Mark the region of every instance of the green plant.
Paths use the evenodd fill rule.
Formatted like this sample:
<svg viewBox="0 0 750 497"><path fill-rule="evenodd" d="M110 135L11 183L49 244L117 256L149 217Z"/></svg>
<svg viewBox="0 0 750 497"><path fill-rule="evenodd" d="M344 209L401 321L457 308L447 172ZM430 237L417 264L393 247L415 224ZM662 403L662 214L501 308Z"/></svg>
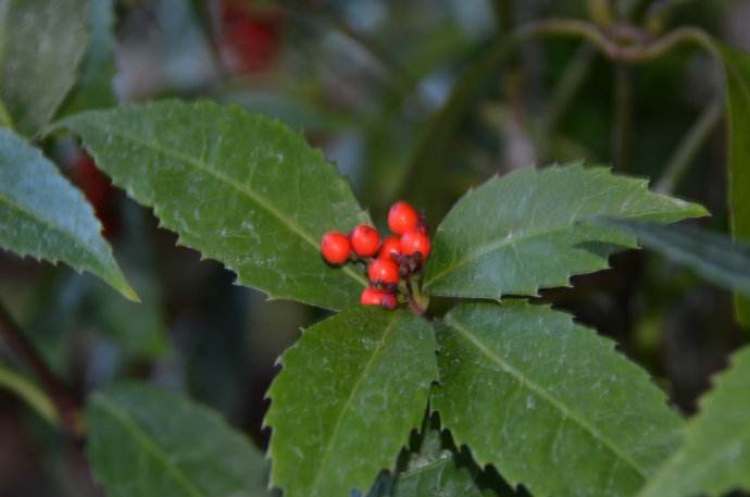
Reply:
<svg viewBox="0 0 750 497"><path fill-rule="evenodd" d="M90 204L41 151L46 140L73 135L115 184L138 203L152 209L161 226L179 235L177 241L235 272L238 284L261 290L270 299L292 300L329 311L278 359L281 369L267 393L271 403L263 424L270 429L270 485L290 497L322 497L360 495L485 495L682 497L750 488L750 357L746 348L738 352L695 418L685 421L641 367L569 314L536 300L542 290L570 286L572 277L607 269L612 253L638 247L638 239L678 258L715 282L747 296L746 249L723 238L683 233L663 225L709 215L703 206L649 190L648 182L581 161L520 170L491 178L464 193L427 236L411 206L398 202L387 215L387 224L402 240L386 238L381 253L366 268L346 263L352 251L362 257L375 257L381 241L368 211L361 206L345 177L299 134L277 120L229 104L168 99L96 109L77 100L73 110L52 121L74 82L87 42L61 35L82 20L87 2L68 0L64 10L51 0L12 0L0 5L4 42L0 77L4 127L0 131L0 245L20 255L64 264L96 275L129 300L140 300L115 260ZM182 397L133 381L92 393L80 406L3 309L0 334L39 376L44 392L2 365L0 384L18 393L43 416L86 445L87 461L108 496L204 496L265 495L267 464L253 444L214 413ZM618 64L653 60L683 42L698 43L720 59L726 72L729 134L730 206L733 235L750 237L750 141L750 56L727 48L701 30L681 27L662 35L622 40L608 28L612 15L605 2L590 2L599 26L583 20L540 20L499 38L465 74L423 134L405 176L403 193L441 164L446 147L485 78L516 45L536 35L580 35ZM391 300L402 275L391 254L420 261L406 280L408 305ZM738 297L738 319L747 325L749 304ZM29 26L41 29L45 43L32 43ZM25 84L49 78L45 89Z"/></svg>

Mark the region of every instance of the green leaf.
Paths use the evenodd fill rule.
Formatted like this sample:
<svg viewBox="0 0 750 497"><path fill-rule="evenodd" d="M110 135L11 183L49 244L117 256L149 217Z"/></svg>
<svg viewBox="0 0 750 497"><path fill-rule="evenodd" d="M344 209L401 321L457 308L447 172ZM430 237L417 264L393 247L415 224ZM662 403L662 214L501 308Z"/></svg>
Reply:
<svg viewBox="0 0 750 497"><path fill-rule="evenodd" d="M721 495L735 489L750 490L750 347L745 347L733 356L731 367L717 378L715 388L702 399L700 413L688 423L683 445L644 488L638 497L694 497L702 494Z"/></svg>
<svg viewBox="0 0 750 497"><path fill-rule="evenodd" d="M750 54L735 50L716 42L715 45L722 58L726 76L726 103L728 111L727 127L729 136L728 151L728 163L730 222L732 232L735 239L750 242L750 141L748 137L750 133ZM737 298L736 304L738 319L743 325L750 326L750 300Z"/></svg>
<svg viewBox="0 0 750 497"><path fill-rule="evenodd" d="M96 480L103 485L109 497L256 497L269 495L265 488L266 466L261 453L214 412L177 395L140 384L125 384L93 395L88 402L86 413L88 432L87 454Z"/></svg>
<svg viewBox="0 0 750 497"><path fill-rule="evenodd" d="M5 0L0 6L0 95L14 121L16 129L26 135L34 135L51 120L77 79L77 68L84 54L87 42L86 26L88 14L88 0Z"/></svg>
<svg viewBox="0 0 750 497"><path fill-rule="evenodd" d="M614 343L574 323L569 315L523 302L510 302L503 304L476 304L460 306L449 313L438 331L440 383L433 396L432 407L439 412L444 427L450 430L457 444L468 444L479 466L491 464L512 484L523 483L535 497L560 496L622 497L633 495L652 472L676 447L683 424L679 416L668 408L664 394L651 383L643 371L614 350Z"/></svg>
<svg viewBox="0 0 750 497"><path fill-rule="evenodd" d="M392 497L418 497L429 496L452 497L481 497L483 494L468 468L459 466L455 454L450 450L443 447L439 430L427 430L418 453L412 454L405 470L398 475Z"/></svg>
<svg viewBox="0 0 750 497"><path fill-rule="evenodd" d="M89 41L87 50L81 66L81 76L76 86L64 105L62 113L71 114L89 109L114 107L117 103L112 82L116 73L115 60L115 40L113 31L115 18L113 0L88 0L89 18Z"/></svg>
<svg viewBox="0 0 750 497"><path fill-rule="evenodd" d="M113 257L110 247L101 235L101 226L92 209L81 193L70 184L41 152L7 129L0 129L0 246L22 255L53 262L62 261L78 271L88 271L102 279L129 299L137 301L138 297L129 285Z"/></svg>
<svg viewBox="0 0 750 497"><path fill-rule="evenodd" d="M0 103L0 127L12 128L13 126L12 120L5 106L1 100Z"/></svg>
<svg viewBox="0 0 750 497"><path fill-rule="evenodd" d="M368 217L359 207L347 183L317 150L310 148L302 138L275 120L250 114L235 106L224 107L210 102L188 103L169 101L142 106L128 106L108 111L91 111L65 119L61 124L78 133L102 170L139 202L152 208L163 225L179 234L181 243L201 251L204 256L218 260L237 273L239 283L258 288L276 298L287 298L326 308L339 309L355 304L366 279L351 267L331 268L324 263L319 252L319 241L324 232L333 229L348 231L359 223L368 222Z"/></svg>
<svg viewBox="0 0 750 497"><path fill-rule="evenodd" d="M431 383L437 378L436 345L432 328L426 321L405 311L388 311L357 306L324 321L305 331L299 341L281 357L282 369L269 390L271 405L264 423L272 428L269 454L272 459L272 483L283 490L285 497L347 497L353 489L365 493L382 469L393 469L400 449L408 443L410 431L419 427L424 415Z"/></svg>
<svg viewBox="0 0 750 497"><path fill-rule="evenodd" d="M608 268L608 256L618 248L635 246L631 236L609 227L582 226L577 222L595 216L607 216L664 223L708 214L702 206L649 192L645 180L615 176L608 169L575 164L566 166L554 166L539 170L529 168L491 179L476 189L468 192L453 208L440 225L435 235L431 259L427 265L424 285L427 293L441 296L497 299L506 294L535 295L540 288L569 285L570 276Z"/></svg>
<svg viewBox="0 0 750 497"><path fill-rule="evenodd" d="M709 281L730 290L735 290L750 297L750 246L732 241L729 237L693 227L680 225L668 226L646 223L609 219L600 221L604 224L617 226L637 236L641 244L658 252L674 262L688 267Z"/></svg>

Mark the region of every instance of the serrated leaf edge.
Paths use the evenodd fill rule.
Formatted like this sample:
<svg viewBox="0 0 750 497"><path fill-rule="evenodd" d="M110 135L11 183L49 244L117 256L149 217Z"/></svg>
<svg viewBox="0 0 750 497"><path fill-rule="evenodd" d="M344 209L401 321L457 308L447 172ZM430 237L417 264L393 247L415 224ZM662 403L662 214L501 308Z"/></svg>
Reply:
<svg viewBox="0 0 750 497"><path fill-rule="evenodd" d="M203 167L192 159L177 152L173 153L122 132L118 131L119 137L146 146L167 156L185 161L233 188L242 194L246 194L250 199L277 219L287 228L317 250L319 246L315 240L294 222L289 220L255 192L239 187L222 175ZM183 235L162 222L163 211L153 199L143 195L137 195L129 186L107 174L114 184L125 191L128 196L136 201L149 207L159 221L158 226L178 235L176 245L196 250L201 254L201 260L207 259L214 260L234 273L236 277L235 284L255 288L251 283L243 279L233 265L225 262L210 250L202 250L185 240ZM67 122L92 114L110 114L119 110L148 109L162 105L175 103L195 108L208 107L222 107L229 112L238 112L256 118L254 114L249 114L241 107L235 104L220 105L207 100L200 100L190 104L173 98L142 104L133 104L122 106L115 110L109 109L87 111L65 118L49 127L45 133L50 133L60 128L67 128ZM303 143L321 160L321 164L332 169L338 180L350 188L348 182L340 173L324 156L320 149L309 146L300 135L291 131L278 119L264 116L263 120L277 127L278 131L286 134ZM364 287L368 284L364 275L357 273L350 265L340 268L350 277ZM270 300L288 300L291 298L276 294L265 289L259 289ZM84 140L84 147L97 163L99 156ZM372 224L366 211L361 209L359 213L362 221ZM297 298L293 298L308 305L321 306L320 304Z"/></svg>
<svg viewBox="0 0 750 497"><path fill-rule="evenodd" d="M517 491L521 485L528 485L523 481L514 479L503 472L503 468L490 458L481 458L472 447L450 427L438 409L431 403L430 408L432 413L437 413L441 420L441 430L448 431L457 447L465 447L480 467L486 468L491 466L496 468L506 481ZM600 335L590 328L577 323L572 315L555 309L549 304L531 304L526 300L512 303L495 303L485 302L473 304L462 304L466 306L513 305L532 307L537 307L553 311L567 318L570 324L595 336L602 345L604 350L620 355L620 360L630 361L617 350L617 343L609 338ZM640 367L636 367L632 372L659 391L664 405L671 410L667 397L660 389L653 384L652 377ZM636 464L631 466L646 482L650 473ZM452 311L443 318L444 326L452 327L447 321L451 317ZM550 497L551 494L538 493L538 489L533 491L536 497ZM616 456L620 453L612 451Z"/></svg>
<svg viewBox="0 0 750 497"><path fill-rule="evenodd" d="M616 175L611 167L599 166L586 166L582 160L567 164L555 163L544 168L530 168L519 169L503 176L496 174L484 183L474 188L469 188L459 202L469 199L475 195L482 188L488 188L496 183L512 176L525 173L538 175L547 170L575 169L585 171L593 171L599 174L607 174L611 177L620 179L633 184L633 187L671 200L686 207L693 206L692 216L699 217L710 214L702 206L688 202L678 198L668 197L649 190L649 180L645 178ZM539 236L545 236L570 229L580 219L553 230L524 233L523 238L513 238L509 235L500 241L484 244L483 247L475 248L456 263L425 280L424 287L426 293L437 296L450 297L477 298L485 298L485 293L471 293L471 291L430 291L431 286L447 274L462 266L471 262L476 259L520 240L530 239ZM572 287L572 277L611 268L608 259L589 271L583 272L573 272L567 277L558 280L554 280L543 286L530 287L513 293L513 295L521 295L535 297L539 297L539 290L547 288ZM629 216L626 218L636 220L661 211L642 212L639 216ZM640 249L637 243L623 246L623 249ZM446 229L441 222L436 231L436 235ZM498 292L493 298L500 300L504 294ZM529 173L529 169L534 173ZM446 216L450 216L450 211Z"/></svg>

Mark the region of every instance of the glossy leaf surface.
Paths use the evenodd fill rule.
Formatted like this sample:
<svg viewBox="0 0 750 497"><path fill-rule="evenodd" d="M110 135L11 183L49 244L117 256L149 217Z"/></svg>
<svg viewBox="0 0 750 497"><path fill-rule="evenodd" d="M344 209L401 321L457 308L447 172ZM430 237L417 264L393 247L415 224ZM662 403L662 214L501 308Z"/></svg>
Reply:
<svg viewBox="0 0 750 497"><path fill-rule="evenodd" d="M539 170L531 168L520 170L502 177L495 177L464 195L442 222L435 233L432 255L426 268L425 288L428 293L443 296L497 299L506 294L536 295L540 288L567 286L571 276L608 268L608 256L616 250L635 246L633 237L614 228L590 226L581 226L578 222L594 216L607 216L664 223L707 214L701 206L649 192L645 180L615 176L608 169L575 165L554 166Z"/></svg>
<svg viewBox="0 0 750 497"><path fill-rule="evenodd" d="M432 400L432 407L439 412L443 425L450 430L457 444L467 444L479 466L491 464L512 484L523 483L535 497L559 496L622 497L635 494L647 478L676 448L683 423L680 417L668 408L664 394L651 383L645 372L614 350L613 343L574 323L569 315L545 307L520 303L463 305L450 312L438 332L440 383Z"/></svg>
<svg viewBox="0 0 750 497"><path fill-rule="evenodd" d="M333 268L326 265L319 252L319 240L327 230L336 229L346 232L358 223L368 221L368 216L360 209L345 179L298 135L277 121L258 115L252 115L237 107L225 107L210 102L188 103L165 101L152 104L121 107L114 110L86 112L66 119L60 124L78 133L102 170L139 202L153 208L162 225L178 233L180 243L199 250L203 256L218 260L237 273L239 283L258 288L274 298L285 298L333 309L340 309L356 303L366 278L355 267Z"/></svg>
<svg viewBox="0 0 750 497"><path fill-rule="evenodd" d="M40 151L9 130L0 128L0 247L8 249L22 256L29 256L54 263L62 261L78 271L88 271L102 279L129 299L137 300L136 294L128 284L113 257L111 248L101 235L101 226L91 207L80 191L75 188Z"/></svg>
<svg viewBox="0 0 750 497"><path fill-rule="evenodd" d="M280 361L282 369L269 390L271 405L264 423L272 428L269 454L272 460L272 483L283 490L286 497L314 497L347 496L353 491L367 492L381 470L394 468L399 451L408 443L411 430L418 429L424 415L431 383L437 379L434 333L428 322L405 311L389 311L357 306L307 329L297 343L284 354Z"/></svg>

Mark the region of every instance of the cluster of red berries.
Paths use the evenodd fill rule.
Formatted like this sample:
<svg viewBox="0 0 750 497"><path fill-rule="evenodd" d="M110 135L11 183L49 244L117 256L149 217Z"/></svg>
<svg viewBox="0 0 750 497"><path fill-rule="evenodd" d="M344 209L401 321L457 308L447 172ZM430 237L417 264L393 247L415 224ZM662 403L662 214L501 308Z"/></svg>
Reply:
<svg viewBox="0 0 750 497"><path fill-rule="evenodd" d="M409 283L411 277L422 268L430 253L431 243L424 220L411 205L403 201L399 201L390 208L388 215L388 226L393 234L383 240L377 230L371 226L362 224L355 227L349 235L336 231L327 232L322 238L320 247L323 258L331 265L340 266L351 260L358 260L367 263L367 272L370 284L363 290L360 300L361 304L379 306L389 309L397 308L399 287L403 279Z"/></svg>

